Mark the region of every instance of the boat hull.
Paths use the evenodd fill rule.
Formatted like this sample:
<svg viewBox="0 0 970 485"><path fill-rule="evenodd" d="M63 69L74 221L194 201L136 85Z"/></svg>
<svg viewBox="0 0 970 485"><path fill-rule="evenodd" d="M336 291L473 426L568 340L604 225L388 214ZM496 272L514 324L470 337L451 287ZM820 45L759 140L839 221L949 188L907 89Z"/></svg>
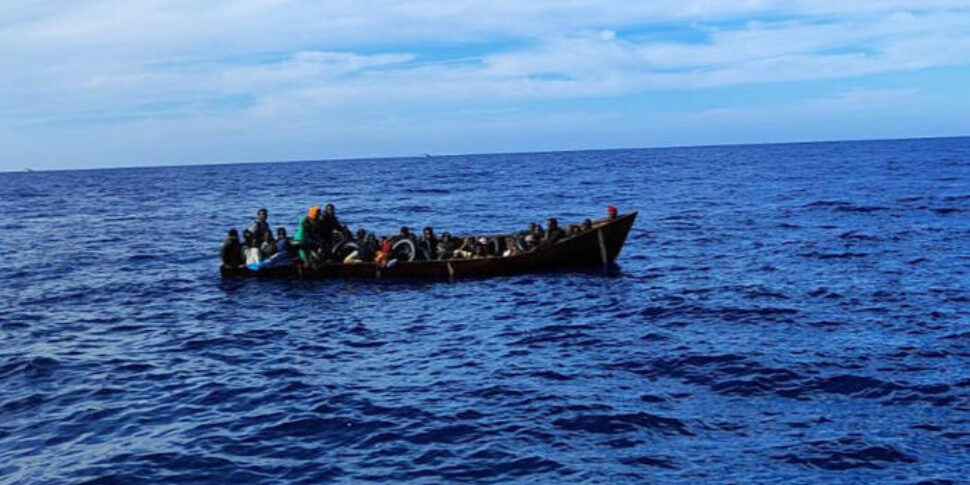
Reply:
<svg viewBox="0 0 970 485"><path fill-rule="evenodd" d="M311 268L301 265L285 266L254 271L244 267L221 267L221 273L224 278L292 278L309 279L332 278L407 278L446 279L511 275L563 269L611 265L619 255L637 215L633 212L613 218L595 221L592 229L566 239L553 245L513 256L470 259L400 262L390 268L380 268L375 263L327 264L317 268Z"/></svg>

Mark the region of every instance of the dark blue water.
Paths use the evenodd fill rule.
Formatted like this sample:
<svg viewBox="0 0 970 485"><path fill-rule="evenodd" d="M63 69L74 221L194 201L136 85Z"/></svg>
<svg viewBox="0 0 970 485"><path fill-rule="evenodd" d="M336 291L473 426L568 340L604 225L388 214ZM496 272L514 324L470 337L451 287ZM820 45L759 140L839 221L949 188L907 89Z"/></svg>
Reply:
<svg viewBox="0 0 970 485"><path fill-rule="evenodd" d="M66 483L726 483L944 483L966 479L970 459L970 138L957 139L645 150L0 174L0 483ZM308 204L334 202L345 222L387 234L406 224L456 232L513 230L554 215L565 223L603 214L608 204L641 212L614 274L568 273L448 282L315 281L220 281L217 249L228 226L244 227L260 205L269 208L271 223L292 229Z"/></svg>

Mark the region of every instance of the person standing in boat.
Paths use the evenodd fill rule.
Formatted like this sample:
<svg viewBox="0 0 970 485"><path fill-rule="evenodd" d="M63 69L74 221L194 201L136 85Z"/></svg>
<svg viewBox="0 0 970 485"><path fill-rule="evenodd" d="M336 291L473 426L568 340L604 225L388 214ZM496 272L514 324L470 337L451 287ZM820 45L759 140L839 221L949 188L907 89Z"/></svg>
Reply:
<svg viewBox="0 0 970 485"><path fill-rule="evenodd" d="M266 208L260 208L257 213L257 219L252 223L248 229L255 239L257 241L261 243L265 240L267 235L272 235L270 227L267 221L268 216L268 212Z"/></svg>
<svg viewBox="0 0 970 485"><path fill-rule="evenodd" d="M305 262L309 262L310 253L316 249L318 242L316 239L318 231L318 223L321 212L319 206L314 205L309 208L306 215L300 219L298 228L292 241L300 248L298 253L301 260Z"/></svg>
<svg viewBox="0 0 970 485"><path fill-rule="evenodd" d="M336 210L334 204L326 204L320 223L320 237L329 245L333 243L334 232L342 232L347 230L339 221L336 215Z"/></svg>

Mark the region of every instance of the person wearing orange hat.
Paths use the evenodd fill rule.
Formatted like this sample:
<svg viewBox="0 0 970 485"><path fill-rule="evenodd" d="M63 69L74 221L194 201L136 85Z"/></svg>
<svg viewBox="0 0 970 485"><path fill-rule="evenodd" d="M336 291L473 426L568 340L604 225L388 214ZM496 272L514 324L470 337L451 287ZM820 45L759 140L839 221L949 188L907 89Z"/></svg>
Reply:
<svg viewBox="0 0 970 485"><path fill-rule="evenodd" d="M315 205L309 208L306 216L301 218L296 232L293 238L293 242L300 247L299 254L300 259L304 262L308 262L309 255L305 248L314 246L318 243L313 239L317 231L316 226L321 214L321 210L319 206Z"/></svg>

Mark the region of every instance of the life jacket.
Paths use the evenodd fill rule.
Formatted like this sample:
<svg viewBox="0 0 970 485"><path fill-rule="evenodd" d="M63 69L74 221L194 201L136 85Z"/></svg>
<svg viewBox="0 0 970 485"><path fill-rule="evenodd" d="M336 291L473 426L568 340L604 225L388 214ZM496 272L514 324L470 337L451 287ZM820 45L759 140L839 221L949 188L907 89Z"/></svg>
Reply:
<svg viewBox="0 0 970 485"><path fill-rule="evenodd" d="M389 258L390 258L393 246L390 241L384 241L381 246L381 249L377 253L374 260L378 267L385 267Z"/></svg>

